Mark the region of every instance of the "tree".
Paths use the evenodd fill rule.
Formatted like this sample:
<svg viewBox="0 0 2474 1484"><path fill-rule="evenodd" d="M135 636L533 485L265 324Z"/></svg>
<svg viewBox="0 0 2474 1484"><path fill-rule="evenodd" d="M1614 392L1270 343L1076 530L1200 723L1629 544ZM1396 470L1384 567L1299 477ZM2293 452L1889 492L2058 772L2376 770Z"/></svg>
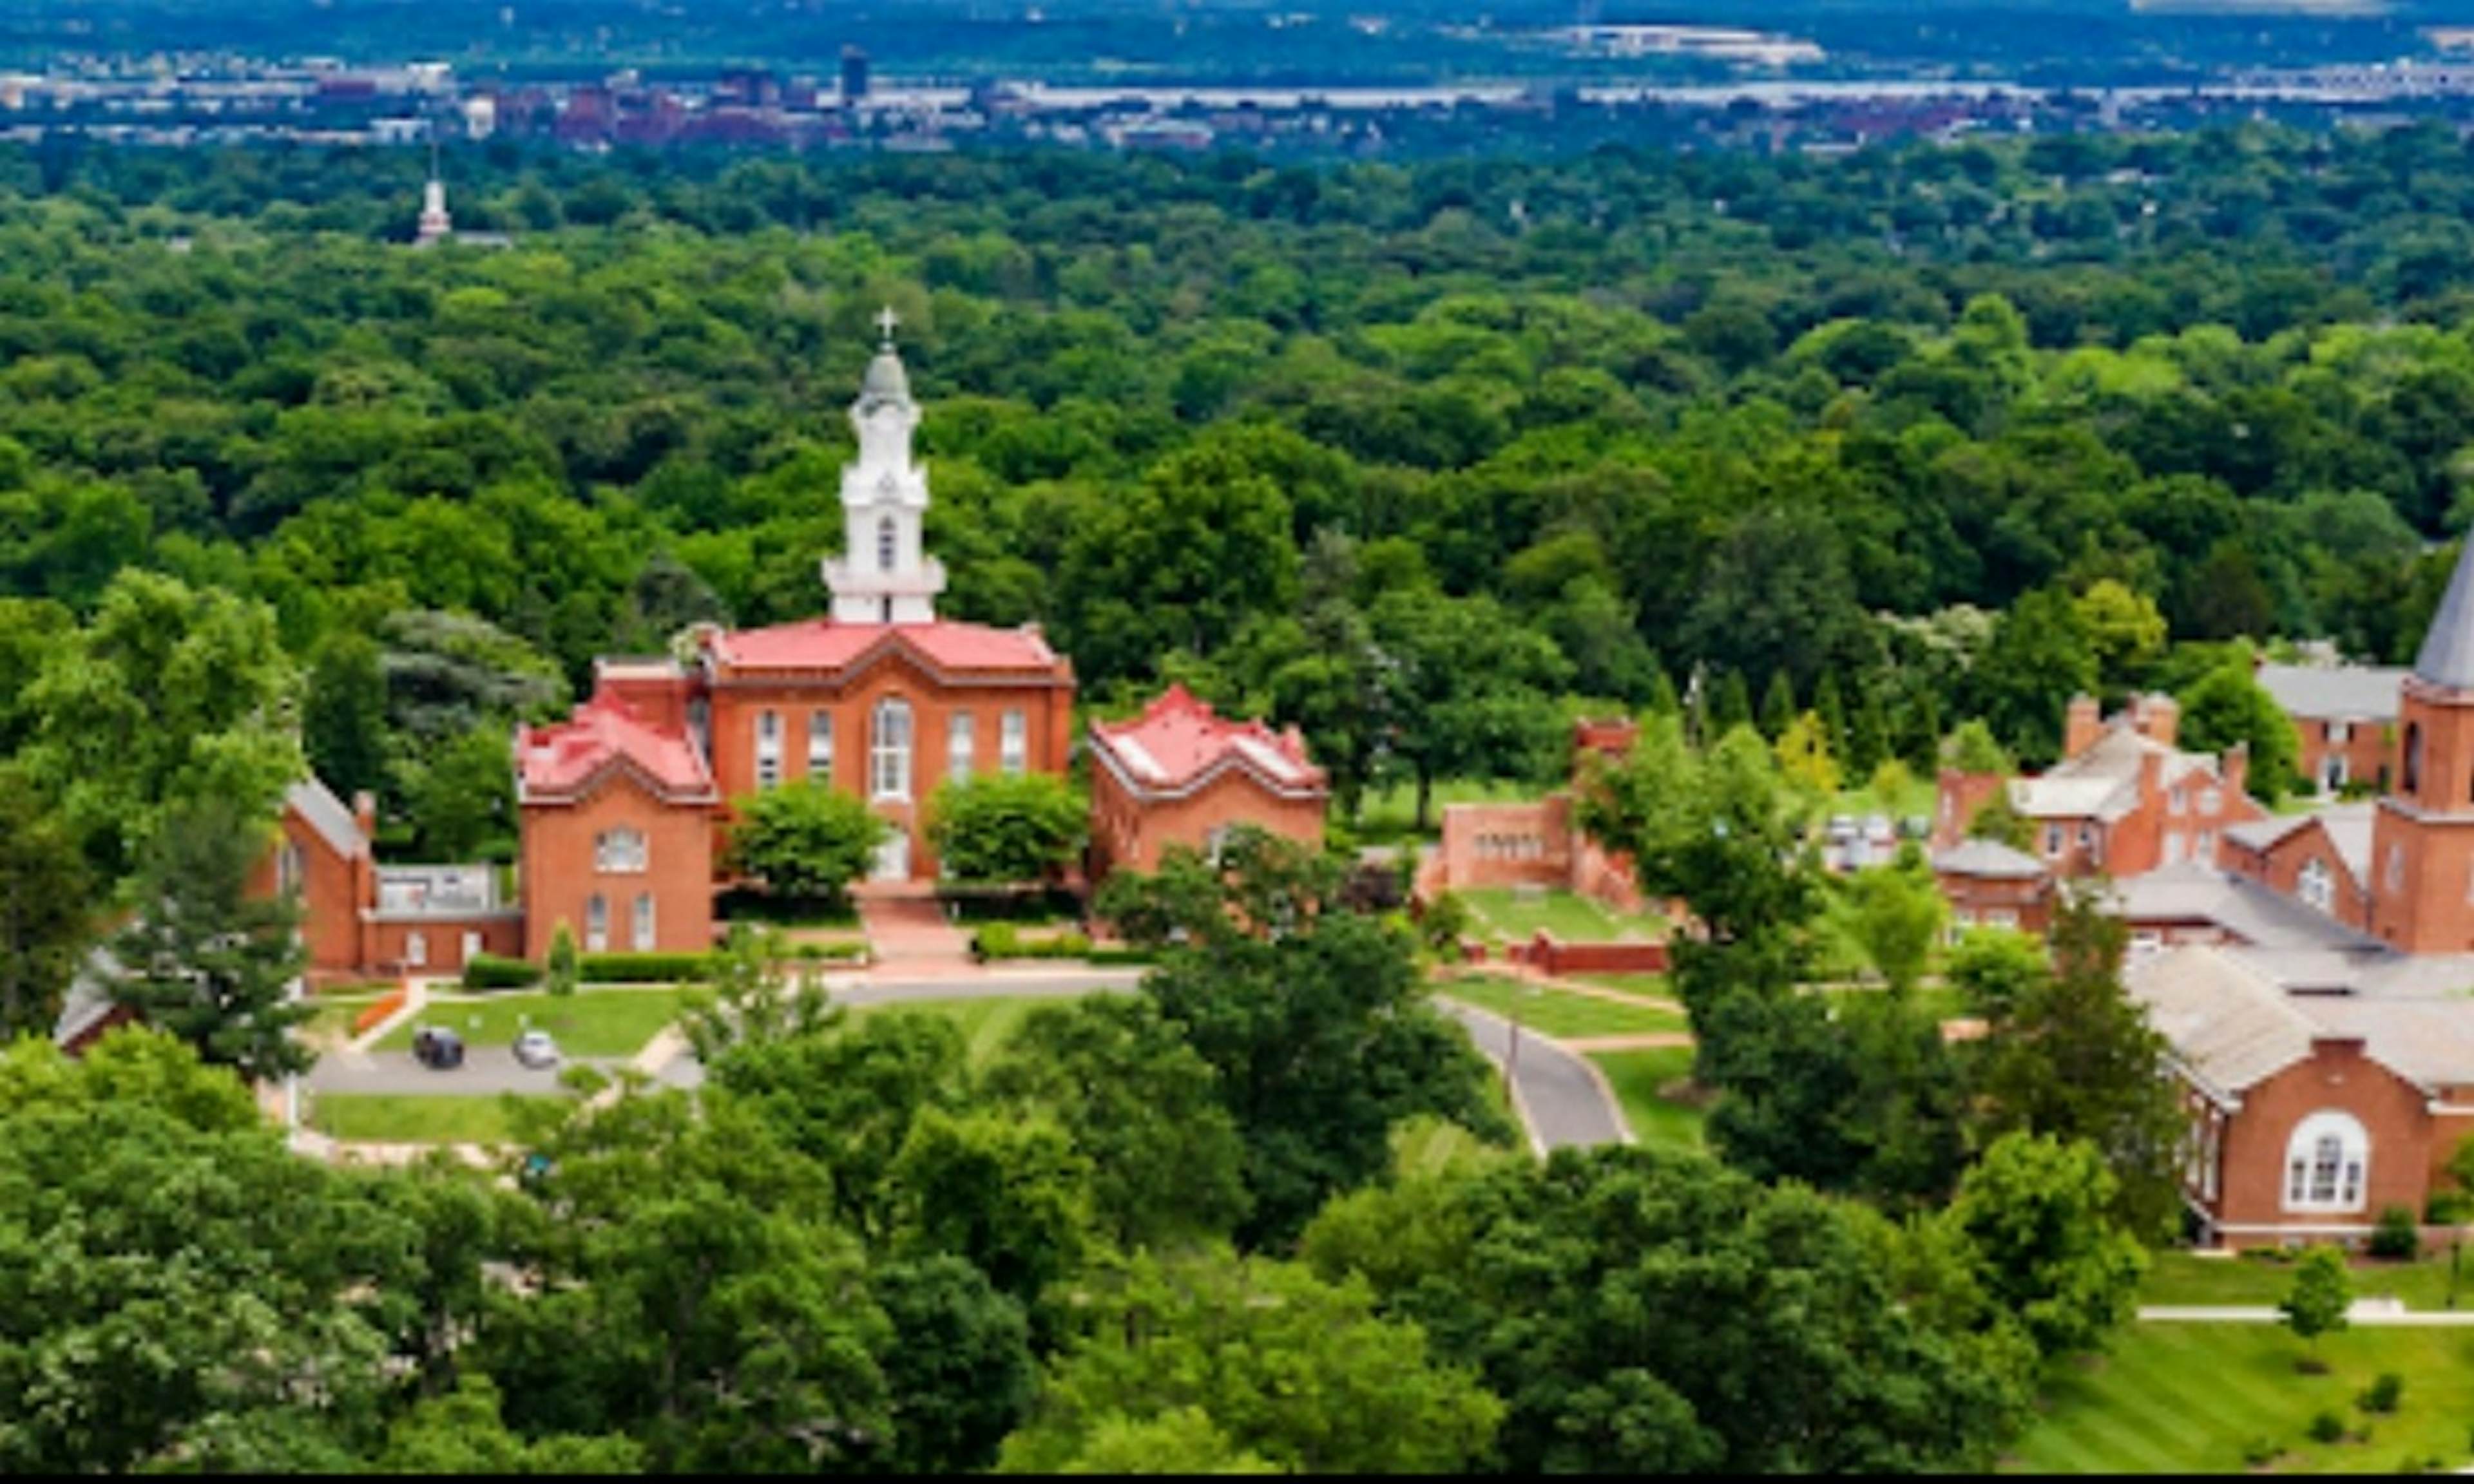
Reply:
<svg viewBox="0 0 2474 1484"><path fill-rule="evenodd" d="M2342 1252L2332 1246L2313 1246L2301 1257L2292 1285L2278 1306L2290 1330L2312 1347L2310 1355L2300 1366L2308 1372L2325 1368L2317 1357L2316 1341L2321 1334L2346 1329L2352 1298L2350 1282Z"/></svg>
<svg viewBox="0 0 2474 1484"><path fill-rule="evenodd" d="M983 1080L984 1094L1043 1111L1066 1130L1078 1151L1090 1161L1093 1214L1102 1233L1126 1250L1229 1234L1246 1212L1245 1150L1239 1128L1223 1101L1217 1074L1146 998L1099 996L1033 1011L1010 1038Z"/></svg>
<svg viewBox="0 0 2474 1484"><path fill-rule="evenodd" d="M1840 769L1831 752L1819 716L1807 710L1784 727L1773 745L1782 777L1818 806L1825 803L1836 795L1841 781Z"/></svg>
<svg viewBox="0 0 2474 1484"><path fill-rule="evenodd" d="M814 779L803 778L735 800L728 852L731 870L762 880L770 896L788 899L837 899L871 866L876 850L894 828L860 800Z"/></svg>
<svg viewBox="0 0 2474 1484"><path fill-rule="evenodd" d="M1090 1166L1062 1130L1046 1119L1022 1120L984 1112L955 1115L933 1106L920 1109L888 1173L894 1247L912 1256L943 1253L963 1257L984 1274L995 1289L1031 1308L1050 1285L1078 1269L1088 1242Z"/></svg>
<svg viewBox="0 0 2474 1484"><path fill-rule="evenodd" d="M530 1440L509 1431L500 1415L500 1389L488 1376L469 1371L458 1377L452 1392L418 1401L390 1426L383 1448L374 1461L377 1472L398 1475L633 1474L643 1471L643 1448L624 1436L583 1437L565 1433Z"/></svg>
<svg viewBox="0 0 2474 1484"><path fill-rule="evenodd" d="M2098 683L2097 661L2076 608L2066 593L2049 586L2025 594L1996 623L1990 642L1970 675L1969 685L1980 716L2023 759L2043 764L2058 755L2062 738L2060 729L2065 704L2072 695L2094 691Z"/></svg>
<svg viewBox="0 0 2474 1484"><path fill-rule="evenodd" d="M1076 1337L1049 1370L1031 1421L1004 1444L1002 1472L1054 1472L1089 1450L1102 1428L1200 1411L1228 1444L1291 1472L1460 1472L1486 1456L1503 1405L1464 1371L1433 1362L1419 1326L1379 1317L1364 1281L1326 1282L1298 1264L1209 1254L1171 1262L1143 1255L1109 1265L1076 1312Z"/></svg>
<svg viewBox="0 0 2474 1484"><path fill-rule="evenodd" d="M1759 714L1759 730L1765 738L1775 744L1783 738L1798 715L1792 678L1784 669L1773 672L1764 692Z"/></svg>
<svg viewBox="0 0 2474 1484"><path fill-rule="evenodd" d="M1189 850L1172 850L1154 877L1119 873L1104 886L1098 909L1132 940L1163 943L1162 959L1142 987L1161 1016L1216 1073L1219 1095L1243 1139L1249 1209L1236 1235L1249 1249L1287 1239L1332 1194L1379 1177L1390 1166L1390 1129L1412 1114L1432 1113L1493 1138L1510 1134L1483 1095L1492 1075L1464 1036L1435 1010L1406 928L1344 906L1342 866L1277 837L1249 829L1230 839L1216 869Z"/></svg>
<svg viewBox="0 0 2474 1484"><path fill-rule="evenodd" d="M390 741L387 713L387 689L378 644L364 634L349 632L332 634L320 649L308 672L302 712L302 739L307 761L318 777L347 801L357 791L383 792L387 782Z"/></svg>
<svg viewBox="0 0 2474 1484"><path fill-rule="evenodd" d="M432 859L467 860L493 842L510 842L517 820L508 730L482 724L455 737L434 752L424 764L406 768L406 810L423 849Z"/></svg>
<svg viewBox="0 0 2474 1484"><path fill-rule="evenodd" d="M1969 718L1952 735L1942 749L1947 765L1963 774L2009 776L2017 771L2017 764L1994 736L1989 727L1979 718Z"/></svg>
<svg viewBox="0 0 2474 1484"><path fill-rule="evenodd" d="M2019 811L2007 788L1993 790L1968 818L1966 828L1967 838L1992 841L2021 851L2033 851L2037 830L2034 820Z"/></svg>
<svg viewBox="0 0 2474 1484"><path fill-rule="evenodd" d="M1904 842L1893 864L1856 874L1845 884L1854 908L1850 922L1856 939L1894 993L1905 993L1918 981L1950 913L1932 871L1914 842Z"/></svg>
<svg viewBox="0 0 2474 1484"><path fill-rule="evenodd" d="M2173 1084L2160 1073L2168 1045L2122 986L2120 969L2127 929L2084 894L2064 894L2050 934L2056 970L2022 984L2007 1014L1994 1021L1980 1066L1981 1119L1988 1137L2018 1131L2092 1143L2119 1184L2110 1213L2142 1238L2162 1239L2181 1203L2177 1161L2185 1122Z"/></svg>
<svg viewBox="0 0 2474 1484"><path fill-rule="evenodd" d="M931 798L927 833L944 874L949 880L977 883L1025 883L1047 879L1073 862L1087 833L1088 807L1064 779L1048 774L990 775L942 783Z"/></svg>
<svg viewBox="0 0 2474 1484"><path fill-rule="evenodd" d="M2031 988L2041 985L2051 973L2044 943L2015 929L1978 925L1964 932L1950 956L1944 976L1959 993L1970 1013L1995 1022L2006 1021Z"/></svg>
<svg viewBox="0 0 2474 1484"><path fill-rule="evenodd" d="M1385 707L1393 728L1387 742L1392 754L1405 761L1416 783L1416 824L1422 831L1430 816L1432 785L1440 778L1535 777L1553 765L1565 733L1558 716L1543 701L1565 682L1570 667L1547 638L1517 622L1490 598L1455 599L1425 591L1394 591L1377 600L1369 617L1386 661Z"/></svg>
<svg viewBox="0 0 2474 1484"><path fill-rule="evenodd" d="M1060 1474L1270 1474L1284 1472L1277 1466L1231 1441L1201 1407L1171 1408L1140 1422L1113 1415L1098 1419L1090 1428L1078 1454L1054 1468Z"/></svg>
<svg viewBox="0 0 2474 1484"><path fill-rule="evenodd" d="M85 860L69 834L5 768L0 768L0 1044L23 1035L48 1036L60 1016L62 1000L94 934L92 882Z"/></svg>
<svg viewBox="0 0 2474 1484"><path fill-rule="evenodd" d="M795 984L779 968L788 951L788 939L777 930L760 931L743 922L730 924L722 946L708 958L702 984L687 995L678 1022L696 1060L710 1067L740 1042L775 1042L816 1036L839 1028L846 1017L812 973L802 973Z"/></svg>
<svg viewBox="0 0 2474 1484"><path fill-rule="evenodd" d="M575 940L568 922L562 919L555 926L545 963L544 987L553 996L570 995L577 990L581 974L580 959Z"/></svg>
<svg viewBox="0 0 2474 1484"><path fill-rule="evenodd" d="M1946 1217L1973 1247L1986 1290L2017 1317L2047 1358L2100 1348L2109 1333L2131 1318L2147 1257L2137 1238L2111 1217L2117 1185L2098 1150L2089 1144L2014 1133L1996 1140L1962 1179Z"/></svg>
<svg viewBox="0 0 2474 1484"><path fill-rule="evenodd" d="M2102 696L2118 699L2144 682L2149 668L2164 652L2168 633L2167 624L2153 599L2109 577L2097 581L2072 602L2094 658Z"/></svg>
<svg viewBox="0 0 2474 1484"><path fill-rule="evenodd" d="M216 798L169 815L140 862L134 885L135 917L110 940L114 999L195 1047L204 1061L232 1067L252 1082L307 1070L315 1056L289 1035L312 1014L310 1005L291 995L306 955L296 934L301 909L292 897L253 897L249 885L264 855L271 830L261 817L242 814L230 802Z"/></svg>
<svg viewBox="0 0 2474 1484"><path fill-rule="evenodd" d="M2179 741L2187 750L2214 754L2240 746L2248 749L2248 786L2272 801L2296 786L2298 743L2294 723L2258 682L2250 666L2239 658L2212 671L2182 694Z"/></svg>
<svg viewBox="0 0 2474 1484"><path fill-rule="evenodd" d="M198 589L160 574L131 569L113 579L91 621L70 641L52 649L21 700L36 728L21 755L29 780L49 799L102 880L115 882L128 874L145 843L158 834L165 814L189 800L222 799L242 818L272 818L283 788L300 776L303 762L293 731L299 675L281 650L271 610L227 592Z"/></svg>
<svg viewBox="0 0 2474 1484"><path fill-rule="evenodd" d="M1443 1360L1469 1366L1507 1404L1495 1456L1507 1472L1866 1472L1983 1468L2026 1409L2034 1352L2014 1329L1919 1297L1966 1282L1949 1254L1914 1244L1876 1212L1790 1185L1772 1187L1692 1156L1609 1146L1500 1164L1477 1176L1411 1178L1351 1199L1346 1217L1310 1228L1302 1250L1326 1279L1360 1274L1374 1283L1384 1311L1422 1324Z"/></svg>
<svg viewBox="0 0 2474 1484"><path fill-rule="evenodd" d="M881 1470L908 1473L945 1474L983 1472L995 1461L999 1446L1028 1414L1035 1392L1036 1371L1028 1326L1021 1304L993 1287L981 1270L957 1256L934 1256L882 1264L869 1275L869 1292L892 1327L892 1340L880 1356L890 1405L892 1437Z"/></svg>

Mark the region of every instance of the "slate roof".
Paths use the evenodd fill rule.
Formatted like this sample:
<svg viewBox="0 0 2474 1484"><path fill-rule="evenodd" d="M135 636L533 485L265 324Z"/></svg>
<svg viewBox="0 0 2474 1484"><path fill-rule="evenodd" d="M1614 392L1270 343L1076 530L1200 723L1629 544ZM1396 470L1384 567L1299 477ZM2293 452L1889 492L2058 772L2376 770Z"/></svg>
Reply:
<svg viewBox="0 0 2474 1484"><path fill-rule="evenodd" d="M2466 541L2413 666L2414 675L2433 684L2453 689L2474 689L2474 540Z"/></svg>
<svg viewBox="0 0 2474 1484"><path fill-rule="evenodd" d="M2332 975L2327 965L2296 974L2295 955L2259 948L2192 946L2137 959L2125 969L2124 986L2191 1070L2219 1093L2236 1094L2309 1055L2314 1037L2356 1037L2368 1056L2428 1091L2474 1083L2474 955L2407 956L2385 951L2360 958ZM2340 979L2345 992L2330 993Z"/></svg>
<svg viewBox="0 0 2474 1484"><path fill-rule="evenodd" d="M2118 723L2094 744L2038 776L2010 781L2012 804L2021 814L2037 819L2099 819L2113 823L2138 807L2140 779L2145 757L2160 754L2159 785L2168 789L2195 775L2214 780L2219 778L2215 760L2158 742Z"/></svg>
<svg viewBox="0 0 2474 1484"><path fill-rule="evenodd" d="M286 805L301 816L339 857L351 859L369 852L370 843L363 834L352 810L315 775L291 785L285 796Z"/></svg>
<svg viewBox="0 0 2474 1484"><path fill-rule="evenodd" d="M2035 857L1998 841L1972 838L1932 857L1931 866L1937 874L1989 879L2034 879L2048 874L2048 868Z"/></svg>
<svg viewBox="0 0 2474 1484"><path fill-rule="evenodd" d="M2255 678L2283 709L2296 718L2389 722L2399 714L2399 687L2408 671L2401 668L2344 665L2293 665L2269 663L2259 666Z"/></svg>
<svg viewBox="0 0 2474 1484"><path fill-rule="evenodd" d="M2270 816L2225 827L2224 836L2229 842L2255 851L2265 851L2316 825L2323 830L2339 859L2359 885L2368 883L2375 805L2366 802L2327 806L2310 813Z"/></svg>
<svg viewBox="0 0 2474 1484"><path fill-rule="evenodd" d="M2247 877L2231 874L2202 862L2184 861L2109 885L2115 911L2131 924L2210 922L2250 945L2278 951L2314 949L2377 951L2381 945L2327 915Z"/></svg>

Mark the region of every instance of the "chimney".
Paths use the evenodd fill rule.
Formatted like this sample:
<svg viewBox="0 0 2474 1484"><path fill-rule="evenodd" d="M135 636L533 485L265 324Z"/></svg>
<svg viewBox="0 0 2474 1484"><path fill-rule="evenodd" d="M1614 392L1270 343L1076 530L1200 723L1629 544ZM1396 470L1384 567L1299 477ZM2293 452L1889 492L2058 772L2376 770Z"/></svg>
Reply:
<svg viewBox="0 0 2474 1484"><path fill-rule="evenodd" d="M365 840L374 842L376 834L376 805L375 796L370 790L358 790L352 795L352 807L355 826Z"/></svg>
<svg viewBox="0 0 2474 1484"><path fill-rule="evenodd" d="M2151 694L2139 698L2136 704L2137 726L2142 734L2166 747L2176 746L2179 710L2178 704L2165 694Z"/></svg>
<svg viewBox="0 0 2474 1484"><path fill-rule="evenodd" d="M2246 792L2247 771L2249 750L2247 740L2239 741L2223 752L2220 757L2220 770L2227 792L2238 797Z"/></svg>
<svg viewBox="0 0 2474 1484"><path fill-rule="evenodd" d="M2102 733L2098 701L2093 697L2082 693L2071 698L2066 709L2063 754L2065 758L2074 757L2098 741Z"/></svg>

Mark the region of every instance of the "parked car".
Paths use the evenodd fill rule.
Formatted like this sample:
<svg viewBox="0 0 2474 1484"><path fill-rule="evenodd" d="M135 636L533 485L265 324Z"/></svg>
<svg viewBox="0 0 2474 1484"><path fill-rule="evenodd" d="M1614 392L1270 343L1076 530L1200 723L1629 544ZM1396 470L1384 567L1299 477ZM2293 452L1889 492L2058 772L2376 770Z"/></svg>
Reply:
<svg viewBox="0 0 2474 1484"><path fill-rule="evenodd" d="M413 1053L421 1064L434 1069L443 1070L461 1067L465 1057L465 1047L459 1036L453 1031L439 1027L424 1027L416 1032L413 1042Z"/></svg>
<svg viewBox="0 0 2474 1484"><path fill-rule="evenodd" d="M521 1033L514 1042L512 1048L515 1059L522 1065L536 1068L556 1065L561 1059L561 1052L548 1033L539 1029L529 1029Z"/></svg>

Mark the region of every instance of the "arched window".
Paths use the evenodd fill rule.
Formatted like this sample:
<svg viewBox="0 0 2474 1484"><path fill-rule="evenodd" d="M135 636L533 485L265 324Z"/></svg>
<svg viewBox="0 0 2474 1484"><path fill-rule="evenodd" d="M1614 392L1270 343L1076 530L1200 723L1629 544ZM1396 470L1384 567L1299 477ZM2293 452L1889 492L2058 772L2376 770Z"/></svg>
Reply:
<svg viewBox="0 0 2474 1484"><path fill-rule="evenodd" d="M911 792L912 716L908 703L895 697L880 701L874 711L871 732L871 776L873 796L878 799L908 800Z"/></svg>
<svg viewBox="0 0 2474 1484"><path fill-rule="evenodd" d="M2402 770L2402 788L2407 795L2415 795L2419 790L2422 757L2422 737L2418 723L2409 723L2405 730Z"/></svg>
<svg viewBox="0 0 2474 1484"><path fill-rule="evenodd" d="M2285 1208L2293 1210L2359 1210L2365 1205L2370 1142L2362 1123L2349 1113L2321 1110L2298 1122L2288 1143Z"/></svg>
<svg viewBox="0 0 2474 1484"><path fill-rule="evenodd" d="M878 529L878 554L880 570L889 572L895 568L898 547L898 535L896 523L892 516L881 517Z"/></svg>

